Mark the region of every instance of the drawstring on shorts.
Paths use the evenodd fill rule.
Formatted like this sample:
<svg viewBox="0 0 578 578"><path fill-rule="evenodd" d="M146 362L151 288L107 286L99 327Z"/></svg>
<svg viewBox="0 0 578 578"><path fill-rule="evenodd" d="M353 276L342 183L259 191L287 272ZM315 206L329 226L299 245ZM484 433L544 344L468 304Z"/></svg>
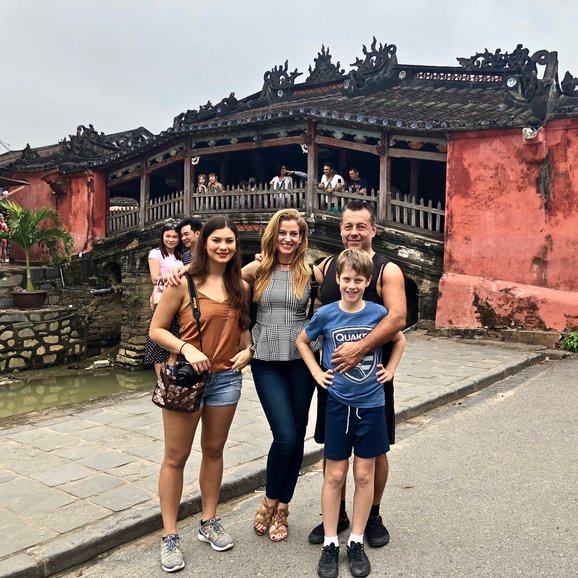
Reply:
<svg viewBox="0 0 578 578"><path fill-rule="evenodd" d="M346 428L345 433L347 434L349 429L349 425L351 410L351 406L348 406L348 410ZM361 418L359 415L359 408L354 408L356 409L355 414L358 419L362 419Z"/></svg>

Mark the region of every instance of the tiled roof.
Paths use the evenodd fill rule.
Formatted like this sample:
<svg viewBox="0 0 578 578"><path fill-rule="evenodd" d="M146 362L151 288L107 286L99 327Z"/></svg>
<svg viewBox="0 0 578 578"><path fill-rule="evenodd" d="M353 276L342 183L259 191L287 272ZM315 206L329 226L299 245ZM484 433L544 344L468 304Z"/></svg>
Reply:
<svg viewBox="0 0 578 578"><path fill-rule="evenodd" d="M491 128L526 127L537 128L551 118L578 116L578 80L567 73L559 85L557 52L540 51L532 54L520 44L510 53L484 51L469 58L458 58L459 67L433 67L398 64L396 46L377 44L375 37L369 49L363 46L363 59L358 58L346 75L338 63L334 65L328 49L322 48L305 82L295 82L302 73L289 71L288 62L265 73L262 91L238 100L233 93L214 106L210 102L196 110L189 110L175 117L173 126L155 136L142 128L113 135L98 134L93 128L79 127L78 134L60 144L60 151L55 151L54 158L63 170L79 167L104 166L139 156L175 139L175 135L189 134L196 140L234 139L236 132L290 124L295 120L312 119L343 132L360 130L380 134L377 129L409 134L446 133L458 130L482 130ZM32 159L8 159L5 154L0 160L0 168L8 163L14 168L25 160L31 166Z"/></svg>

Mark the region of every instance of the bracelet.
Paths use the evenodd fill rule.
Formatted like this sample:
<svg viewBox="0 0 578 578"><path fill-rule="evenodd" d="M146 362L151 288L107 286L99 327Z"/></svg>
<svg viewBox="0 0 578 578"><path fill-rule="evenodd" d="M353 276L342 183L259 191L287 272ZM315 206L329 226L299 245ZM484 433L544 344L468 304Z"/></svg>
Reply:
<svg viewBox="0 0 578 578"><path fill-rule="evenodd" d="M180 355L182 354L182 350L183 348L187 343L188 342L183 342L183 343L180 348L178 354Z"/></svg>

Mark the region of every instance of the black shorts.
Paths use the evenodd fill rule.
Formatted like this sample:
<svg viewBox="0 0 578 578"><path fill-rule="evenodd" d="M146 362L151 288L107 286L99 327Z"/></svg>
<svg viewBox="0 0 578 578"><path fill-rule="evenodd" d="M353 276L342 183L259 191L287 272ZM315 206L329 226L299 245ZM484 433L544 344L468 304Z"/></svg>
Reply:
<svg viewBox="0 0 578 578"><path fill-rule="evenodd" d="M315 441L320 444L324 444L325 436L325 431L327 404L327 399L328 395L327 390L318 385L317 388L317 416L314 437ZM394 385L393 380L384 384L385 403L384 407L386 420L389 444L392 445L395 443L395 421L394 398Z"/></svg>

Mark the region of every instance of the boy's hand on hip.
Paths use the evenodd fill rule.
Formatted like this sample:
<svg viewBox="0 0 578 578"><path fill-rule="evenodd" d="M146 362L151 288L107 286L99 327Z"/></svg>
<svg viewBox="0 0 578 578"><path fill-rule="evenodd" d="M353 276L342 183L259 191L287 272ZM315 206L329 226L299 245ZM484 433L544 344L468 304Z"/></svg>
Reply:
<svg viewBox="0 0 578 578"><path fill-rule="evenodd" d="M334 378L333 372L332 368L325 371L321 371L317 373L313 376L318 385L326 389L331 385Z"/></svg>

